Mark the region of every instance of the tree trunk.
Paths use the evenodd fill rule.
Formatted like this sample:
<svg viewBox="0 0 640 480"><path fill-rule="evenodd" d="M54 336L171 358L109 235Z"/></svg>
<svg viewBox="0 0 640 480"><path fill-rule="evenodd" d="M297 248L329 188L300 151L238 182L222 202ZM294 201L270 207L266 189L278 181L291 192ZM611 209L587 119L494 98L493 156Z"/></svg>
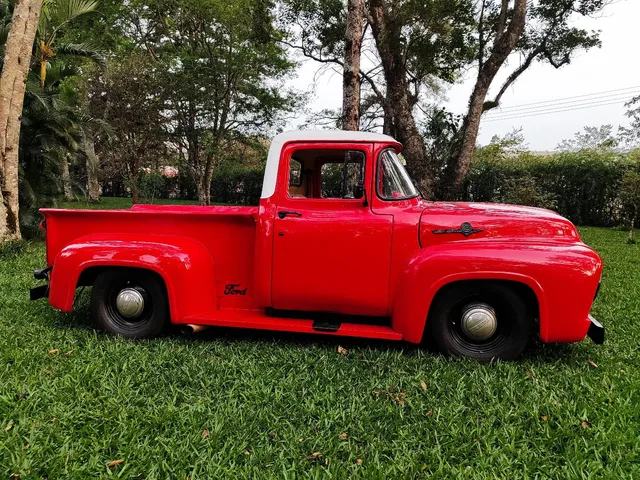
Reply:
<svg viewBox="0 0 640 480"><path fill-rule="evenodd" d="M198 198L198 204L204 206L209 205L209 197L207 194L207 187L204 173L199 175L197 190Z"/></svg>
<svg viewBox="0 0 640 480"><path fill-rule="evenodd" d="M385 0L371 0L370 16L372 31L381 60L384 72L387 90L385 115L388 109L389 122L385 116L385 130L391 129L391 123L396 139L404 145L403 154L407 162L407 169L412 178L416 180L424 196L430 199L434 198L434 182L435 174L427 156L425 147L422 137L419 132L413 114L409 86L406 75L405 62L401 37L401 26L392 19L393 12L385 7Z"/></svg>
<svg viewBox="0 0 640 480"><path fill-rule="evenodd" d="M357 131L359 127L360 89L359 75L360 73L360 63L362 40L362 33L364 21L364 4L363 0L348 0L348 11L345 41L345 48L343 78L343 129L348 130Z"/></svg>
<svg viewBox="0 0 640 480"><path fill-rule="evenodd" d="M383 130L383 134L395 137L395 129L393 123L393 119L388 107L384 107Z"/></svg>
<svg viewBox="0 0 640 480"><path fill-rule="evenodd" d="M139 204L140 202L140 196L138 187L137 182L131 186L131 193L132 203L135 204Z"/></svg>
<svg viewBox="0 0 640 480"><path fill-rule="evenodd" d="M87 134L83 138L85 157L86 155L87 181L88 198L90 202L97 202L100 200L99 165L99 160L95 152L95 145L93 137Z"/></svg>
<svg viewBox="0 0 640 480"><path fill-rule="evenodd" d="M516 0L508 27L504 31L504 24L508 11L508 1L503 1L499 21L498 32L494 41L491 54L486 61L479 66L476 82L469 101L469 107L463 122L461 138L455 156L446 168L440 191L447 192L449 197L455 197L465 176L469 169L473 153L475 149L481 116L484 110L484 105L487 93L496 75L509 55L517 45L524 29L526 18L526 0Z"/></svg>
<svg viewBox="0 0 640 480"><path fill-rule="evenodd" d="M207 159L207 163L206 167L204 180L205 186L205 191L206 205L211 205L211 188L213 173L213 159Z"/></svg>
<svg viewBox="0 0 640 480"><path fill-rule="evenodd" d="M211 155L207 155L203 166L203 170L199 173L198 190L198 200L200 205L206 206L211 205L211 188L213 173L213 159Z"/></svg>
<svg viewBox="0 0 640 480"><path fill-rule="evenodd" d="M69 163L66 155L64 155L62 159L62 175L64 192L64 196L65 200L69 201L73 199L72 187L69 169Z"/></svg>
<svg viewBox="0 0 640 480"><path fill-rule="evenodd" d="M0 243L7 240L20 239L18 185L19 187L18 166L21 117L27 78L38 21L43 0L16 0L12 20L5 47L5 54L3 68L0 78Z"/></svg>

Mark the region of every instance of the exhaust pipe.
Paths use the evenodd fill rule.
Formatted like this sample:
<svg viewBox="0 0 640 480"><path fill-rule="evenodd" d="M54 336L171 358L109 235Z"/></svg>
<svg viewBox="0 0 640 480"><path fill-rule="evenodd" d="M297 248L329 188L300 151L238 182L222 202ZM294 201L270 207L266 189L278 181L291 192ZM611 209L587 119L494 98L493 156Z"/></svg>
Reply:
<svg viewBox="0 0 640 480"><path fill-rule="evenodd" d="M201 325L187 324L180 327L180 332L184 334L194 334L202 331L210 327L209 326L203 325Z"/></svg>

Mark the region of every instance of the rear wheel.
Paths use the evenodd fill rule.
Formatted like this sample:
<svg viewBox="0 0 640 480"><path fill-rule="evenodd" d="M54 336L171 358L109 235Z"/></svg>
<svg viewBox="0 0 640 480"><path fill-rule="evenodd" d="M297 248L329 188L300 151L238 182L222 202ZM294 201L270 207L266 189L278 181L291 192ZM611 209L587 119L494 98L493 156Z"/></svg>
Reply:
<svg viewBox="0 0 640 480"><path fill-rule="evenodd" d="M530 339L532 327L532 319L522 298L507 285L487 282L470 282L456 285L448 288L437 297L432 308L428 321L433 340L441 351L455 356L468 357L483 361L494 359L513 359L520 355Z"/></svg>
<svg viewBox="0 0 640 480"><path fill-rule="evenodd" d="M124 269L116 269L102 272L96 279L93 285L91 297L91 305L93 318L97 325L106 332L132 338L151 338L160 334L169 322L169 312L165 286L161 279L155 274L146 270Z"/></svg>

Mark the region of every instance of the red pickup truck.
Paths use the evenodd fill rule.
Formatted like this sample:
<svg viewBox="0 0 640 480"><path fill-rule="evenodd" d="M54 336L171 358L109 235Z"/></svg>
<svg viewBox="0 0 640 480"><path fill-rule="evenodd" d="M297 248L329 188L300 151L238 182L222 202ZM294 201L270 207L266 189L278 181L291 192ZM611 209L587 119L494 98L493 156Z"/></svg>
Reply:
<svg viewBox="0 0 640 480"><path fill-rule="evenodd" d="M482 203L442 203L423 200L403 167L402 146L390 136L363 132L329 131L298 131L275 136L269 151L260 203L258 207L134 205L131 209L114 211L43 209L48 267L33 274L48 283L31 290L32 299L47 297L54 308L71 312L77 287L92 285L91 308L95 323L108 332L134 338L157 336L171 323L196 331L205 326L238 327L408 341L416 344L428 339L444 352L483 360L495 358L510 359L519 355L534 334L545 342L576 342L588 335L597 343L603 343L604 329L589 313L600 284L602 265L600 257L582 241L571 222L551 211L536 208Z"/></svg>

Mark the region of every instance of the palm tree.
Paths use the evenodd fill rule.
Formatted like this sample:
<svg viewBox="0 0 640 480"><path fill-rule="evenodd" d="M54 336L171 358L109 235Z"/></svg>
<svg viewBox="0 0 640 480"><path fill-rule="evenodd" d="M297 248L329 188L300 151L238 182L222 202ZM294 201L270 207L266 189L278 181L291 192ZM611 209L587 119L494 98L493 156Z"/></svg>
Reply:
<svg viewBox="0 0 640 480"><path fill-rule="evenodd" d="M47 69L50 64L50 60L58 54L89 58L103 67L105 63L104 56L92 45L88 43L68 43L58 41L58 36L61 30L72 21L81 16L93 13L98 9L99 0L45 0L38 25L36 42L37 46L37 54L40 61L40 82L41 88L45 88Z"/></svg>
<svg viewBox="0 0 640 480"><path fill-rule="evenodd" d="M58 61L49 71L44 88L41 88L39 79L34 71L28 80L21 122L20 151L19 171L20 175L20 220L21 228L28 237L37 232L36 226L38 221L37 207L49 204L65 187L64 171L68 169L68 156L81 156L79 145L82 137L82 123L73 107L65 101L59 89L63 82L80 74L79 68Z"/></svg>
<svg viewBox="0 0 640 480"><path fill-rule="evenodd" d="M45 0L36 34L35 46L37 58L31 63L26 82L23 108L19 117L20 131L19 147L16 160L19 185L15 194L19 198L20 208L15 210L22 227L27 229L27 233L33 233L33 225L37 225L37 207L49 203L62 189L61 174L68 170L68 159L85 158L80 147L86 128L95 128L90 120L62 97L63 84L82 73L75 62L66 62L73 57L89 58L101 66L105 63L103 56L89 44L64 42L61 32L74 19L95 11L98 1L66 0ZM4 52L11 20L11 10L9 2L0 0L0 69L3 68ZM54 62L55 53L60 54ZM69 183L64 188L69 191Z"/></svg>

